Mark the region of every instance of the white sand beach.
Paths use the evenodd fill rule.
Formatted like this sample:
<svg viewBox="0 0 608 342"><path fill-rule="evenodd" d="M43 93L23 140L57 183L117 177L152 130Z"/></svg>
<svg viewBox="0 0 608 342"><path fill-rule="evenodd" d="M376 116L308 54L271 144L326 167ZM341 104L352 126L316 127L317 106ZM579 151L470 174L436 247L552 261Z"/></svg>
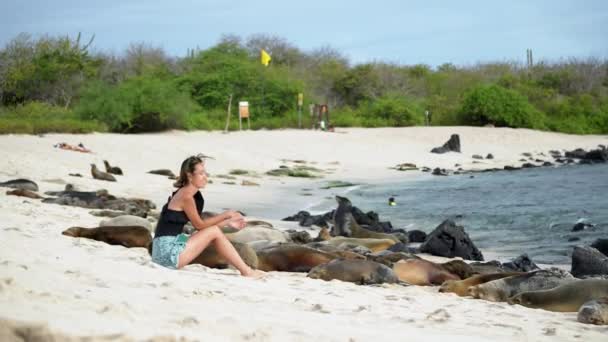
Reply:
<svg viewBox="0 0 608 342"><path fill-rule="evenodd" d="M349 283L308 279L305 273L270 272L265 279L254 280L238 276L235 270L218 270L192 264L181 270L170 270L153 263L144 248L129 249L92 240L62 236L61 232L71 226L96 227L103 218L91 215L90 209L43 203L39 200L6 195L7 187L0 190L0 341L8 325L41 325L37 329L57 338L95 337L99 339L140 340L157 338L214 341L246 340L255 341L376 341L381 340L441 341L604 341L608 335L608 326L594 326L577 323L576 313L556 313L438 293L438 288L400 285L360 286ZM506 165L520 166L521 153L546 154L551 150L594 149L600 144L608 145L608 136L579 136L520 129L456 127L414 127L410 128L338 129L334 133L304 130L223 132L172 132L134 135L102 134L73 135L49 134L42 136L0 135L0 182L18 178L26 178L37 182L41 196L47 191L61 191L68 182L83 191L107 189L112 195L150 199L160 208L172 191L172 181L166 177L146 173L154 169L170 169L177 175L181 161L190 155L200 153L213 157L206 163L213 182L203 190L206 210L240 209L251 217L271 222L277 229L303 229L295 223L280 220L345 189L318 189L329 180L369 183L391 181L422 175L420 171L396 171L390 167L407 162L422 166L454 169L458 162L464 169L501 168ZM323 178L312 179L268 176L265 172L283 165L294 166L293 160L305 160L306 164L322 170ZM92 179L90 171L91 162L103 170L103 159L122 168L125 174L114 183ZM459 134L463 153L431 154L430 150L445 143L452 134ZM57 142L82 143L94 152L89 154L53 148ZM238 176L233 180L219 177L235 169L254 171L255 176ZM492 153L495 159L477 161L470 156ZM243 179L255 182L260 186L241 186ZM313 196L301 196L302 189L307 189ZM84 177L71 177L69 173L79 173Z"/></svg>

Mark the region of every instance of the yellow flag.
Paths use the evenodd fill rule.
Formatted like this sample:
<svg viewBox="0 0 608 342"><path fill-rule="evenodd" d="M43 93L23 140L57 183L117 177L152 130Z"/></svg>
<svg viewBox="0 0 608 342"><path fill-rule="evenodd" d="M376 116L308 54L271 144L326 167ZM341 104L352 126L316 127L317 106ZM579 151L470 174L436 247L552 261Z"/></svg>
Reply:
<svg viewBox="0 0 608 342"><path fill-rule="evenodd" d="M260 53L261 57L261 63L266 66L268 66L268 65L271 60L271 56L263 49L262 48Z"/></svg>

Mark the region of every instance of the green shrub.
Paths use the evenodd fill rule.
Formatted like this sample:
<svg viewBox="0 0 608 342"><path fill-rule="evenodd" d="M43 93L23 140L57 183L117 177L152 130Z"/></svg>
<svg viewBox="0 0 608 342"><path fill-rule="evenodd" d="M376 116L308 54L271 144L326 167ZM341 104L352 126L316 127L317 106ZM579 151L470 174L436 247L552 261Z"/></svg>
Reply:
<svg viewBox="0 0 608 342"><path fill-rule="evenodd" d="M94 119L103 122L114 132L132 133L158 131L174 128L186 128L190 123L185 122L189 113L199 110L198 106L192 101L187 93L178 90L173 82L152 76L140 76L128 80L117 86L113 87L100 83L93 83L83 92L82 97L76 109L79 116L85 119Z"/></svg>
<svg viewBox="0 0 608 342"><path fill-rule="evenodd" d="M415 101L399 95L391 94L382 97L374 101L368 103L365 110L361 112L363 117L362 121L365 127L393 126L396 127L411 126L424 123L423 111L422 107Z"/></svg>
<svg viewBox="0 0 608 342"><path fill-rule="evenodd" d="M517 92L497 85L482 85L475 87L465 95L460 111L462 122L469 125L473 125L482 126L486 124L493 124L500 127L527 128L544 128L544 117L542 113L536 109L528 102L526 98Z"/></svg>

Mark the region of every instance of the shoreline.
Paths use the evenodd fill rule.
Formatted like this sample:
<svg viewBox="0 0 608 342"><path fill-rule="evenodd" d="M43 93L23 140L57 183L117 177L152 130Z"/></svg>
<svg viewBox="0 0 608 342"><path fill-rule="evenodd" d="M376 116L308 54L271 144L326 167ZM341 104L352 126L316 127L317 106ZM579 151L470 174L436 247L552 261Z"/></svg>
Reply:
<svg viewBox="0 0 608 342"><path fill-rule="evenodd" d="M60 232L71 226L94 227L104 218L89 215L89 209L43 203L39 200L5 195L7 188L0 188L0 206L0 320L46 324L53 333L75 336L96 336L117 334L119 339L141 339L164 335L202 340L314 340L377 340L379 330L385 339L403 339L404 334L415 340L511 341L516 340L554 341L599 341L606 335L606 327L578 324L575 313L558 313L437 293L437 287L385 285L362 286L336 281L327 282L308 278L302 273L272 272L263 281L238 277L233 269L218 270L192 264L177 272L152 263L146 249L113 246L97 241L63 236ZM39 184L39 193L62 190L67 182L86 192L104 189L117 196L150 199L160 208L172 189L172 180L145 172L153 169L168 168L174 172L184 158L195 153L204 153L216 159L207 161L212 178L238 168L252 171L262 177L237 176L234 185L224 184L220 178L203 191L208 212L234 208L261 214L260 220L287 210L291 216L304 208L292 206L348 191L344 188L316 189L331 179L370 184L393 182L420 175L388 169L400 163L412 162L419 166L450 167L456 163L475 166L470 155L490 152L495 155L492 165L516 162L522 152L546 152L551 149L595 148L599 144L607 144L608 136L580 136L512 129L456 127L414 127L410 128L338 129L345 134L295 130L232 132L172 132L138 135L97 134L83 135L50 134L42 136L0 135L0 149L6 152L0 163L0 182L17 178L28 178ZM298 179L266 176L265 172L283 165L282 159L299 160L323 170L336 169L321 179ZM92 180L89 169L91 162L101 166L104 159L122 168L125 174L115 182ZM460 134L464 153L438 156L428 152L431 148L442 145L452 133ZM75 144L82 142L93 154L61 150L51 147L59 141ZM302 188L313 188L313 196L298 196ZM261 186L241 186L241 180L255 181ZM280 228L296 228L292 221L275 225ZM70 177L68 173L80 173L84 177Z"/></svg>

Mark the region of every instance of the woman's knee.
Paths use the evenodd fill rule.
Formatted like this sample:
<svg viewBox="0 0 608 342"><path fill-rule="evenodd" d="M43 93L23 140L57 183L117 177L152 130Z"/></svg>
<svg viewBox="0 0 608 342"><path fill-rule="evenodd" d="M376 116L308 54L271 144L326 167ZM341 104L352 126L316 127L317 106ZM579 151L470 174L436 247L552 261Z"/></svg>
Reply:
<svg viewBox="0 0 608 342"><path fill-rule="evenodd" d="M205 229L205 231L207 231L209 235L213 236L214 238L218 238L223 236L223 232L221 230L218 226L212 226Z"/></svg>

